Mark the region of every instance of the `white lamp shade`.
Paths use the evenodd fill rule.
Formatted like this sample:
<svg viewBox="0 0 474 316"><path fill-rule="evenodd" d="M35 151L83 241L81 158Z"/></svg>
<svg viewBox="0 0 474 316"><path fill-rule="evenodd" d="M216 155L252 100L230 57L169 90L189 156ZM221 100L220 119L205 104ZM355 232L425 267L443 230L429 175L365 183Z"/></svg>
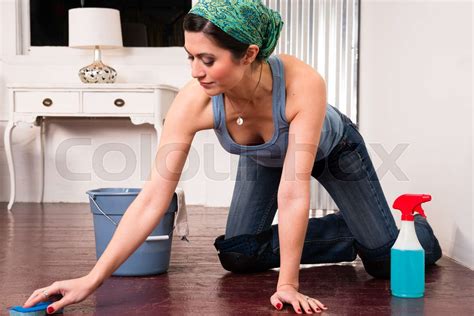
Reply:
<svg viewBox="0 0 474 316"><path fill-rule="evenodd" d="M122 37L120 17L120 13L117 9L101 8L77 8L69 10L69 47L80 48L93 48L98 45L101 48L117 48L123 46Z"/></svg>

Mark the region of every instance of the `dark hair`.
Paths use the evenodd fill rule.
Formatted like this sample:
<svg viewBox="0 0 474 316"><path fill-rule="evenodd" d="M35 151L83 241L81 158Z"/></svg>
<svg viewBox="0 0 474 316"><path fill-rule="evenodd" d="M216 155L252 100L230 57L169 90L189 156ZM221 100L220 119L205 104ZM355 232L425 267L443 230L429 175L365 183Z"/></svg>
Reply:
<svg viewBox="0 0 474 316"><path fill-rule="evenodd" d="M193 13L189 13L184 17L183 28L185 31L194 32L202 32L206 35L220 47L228 50L231 52L233 59L237 61L243 57L247 51L247 50L250 45L241 42L237 40L233 37L229 35L207 19ZM256 59L260 62L260 56Z"/></svg>

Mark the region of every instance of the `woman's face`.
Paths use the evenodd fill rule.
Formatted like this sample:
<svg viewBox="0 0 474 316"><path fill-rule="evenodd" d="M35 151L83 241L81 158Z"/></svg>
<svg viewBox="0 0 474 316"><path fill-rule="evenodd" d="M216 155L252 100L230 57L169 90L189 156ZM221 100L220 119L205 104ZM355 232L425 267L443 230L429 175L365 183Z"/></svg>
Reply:
<svg viewBox="0 0 474 316"><path fill-rule="evenodd" d="M206 93L210 96L217 95L235 87L242 79L246 67L242 63L238 64L233 60L231 52L218 46L205 35L201 32L189 32L185 31L185 43L184 47L187 53L191 68L191 75L198 80Z"/></svg>

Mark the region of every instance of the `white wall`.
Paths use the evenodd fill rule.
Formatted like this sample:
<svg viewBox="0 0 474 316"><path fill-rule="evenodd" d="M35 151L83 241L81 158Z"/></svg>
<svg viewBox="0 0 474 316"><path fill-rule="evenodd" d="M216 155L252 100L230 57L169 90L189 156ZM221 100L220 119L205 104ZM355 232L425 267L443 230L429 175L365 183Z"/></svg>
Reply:
<svg viewBox="0 0 474 316"><path fill-rule="evenodd" d="M55 120L48 121L46 132L46 188L43 201L50 202L66 201L71 202L87 202L86 190L101 187L141 187L151 164L147 150L152 155L155 151L157 141L151 126L134 126L127 120ZM3 143L3 133L9 113L6 84L13 83L80 83L77 73L79 69L92 61L93 52L66 48L33 48L27 55L17 55L17 43L21 39L15 36L17 25L15 0L2 0L0 4L0 134L0 201L7 201L9 197L9 175ZM193 146L194 155L188 159L180 185L186 192L187 202L191 204L202 204L210 206L221 206L229 203L232 192L237 163L237 157L228 155L219 145L213 131L205 131L197 134ZM118 70L118 82L167 84L181 87L191 78L186 54L182 48L167 48L163 49L129 49L102 51L103 61ZM16 201L40 201L39 129L26 126L18 126L13 131L13 148L17 182ZM92 158L97 147L119 141L133 150L137 162L125 159L123 154L111 151L104 158L103 166L109 173L119 173L125 168L131 167L136 169L131 175L115 181L101 178L96 166L92 166ZM56 157L58 147L63 141L72 138L87 138L91 140L91 146L79 146L70 151L65 161L71 172L90 173L90 181L80 181L66 178L60 174L56 165L61 162ZM204 157L213 158L217 166L209 165L209 158L205 167ZM225 184L217 180L216 172L223 173Z"/></svg>
<svg viewBox="0 0 474 316"><path fill-rule="evenodd" d="M472 147L473 143L472 82L472 1L424 1L404 0L388 1L362 0L361 15L360 80L360 121L362 132L371 147L376 168L382 166L382 160L374 149L380 144L390 153L397 145L408 144L407 148L396 162L408 179L388 173L380 176L389 204L401 193L430 193L434 199L425 206L427 215L440 241L445 254L474 269L473 226Z"/></svg>
<svg viewBox="0 0 474 316"><path fill-rule="evenodd" d="M408 192L424 192L432 194L434 200L424 207L446 254L468 266L474 267L473 253L472 158L473 133L472 120L472 11L469 1L362 0L361 15L360 82L360 123L389 202L400 194ZM63 178L56 171L54 158L58 143L71 137L90 137L93 143L80 152L81 159L70 158L71 170L78 172L90 172L93 152L100 145L120 141L131 146L138 160L143 154L140 148L141 135L153 135L151 127L133 127L128 121L53 121L47 130L46 201L86 202L85 190L105 186L141 186L140 165L128 179L119 182L102 181L92 169L90 182L71 181ZM61 82L68 83L79 82L76 75L77 69L91 61L90 53L67 49L46 51L46 56L14 56L16 50L14 0L0 0L0 120L4 120L7 110L5 83L22 82ZM186 175L180 185L185 189L188 203L212 206L227 206L230 202L238 157L229 155L221 149L212 130L198 134L193 145L196 153L187 163L198 165L198 172L191 177ZM182 50L172 51L168 50L151 56L130 55L127 51L117 52L104 52L104 61L117 68L120 82L166 83L181 86L190 78L185 55ZM26 127L14 129L14 151L17 167L17 201L39 201L38 145L37 130ZM380 169L386 160L380 158L380 145L389 154L399 144L409 144L396 163L409 180L405 181ZM9 192L8 172L2 142L0 142L0 201L7 201ZM122 170L126 163L121 155L112 152L107 156L106 168L111 172ZM6 123L0 121L0 136ZM213 157L215 167L210 163L208 157ZM225 174L217 177L216 172Z"/></svg>

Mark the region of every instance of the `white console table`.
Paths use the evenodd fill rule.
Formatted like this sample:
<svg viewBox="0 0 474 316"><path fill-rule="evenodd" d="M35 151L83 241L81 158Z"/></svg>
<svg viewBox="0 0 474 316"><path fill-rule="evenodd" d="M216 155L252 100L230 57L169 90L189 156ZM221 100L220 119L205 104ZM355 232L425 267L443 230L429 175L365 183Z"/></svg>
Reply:
<svg viewBox="0 0 474 316"><path fill-rule="evenodd" d="M44 188L44 118L51 117L86 118L95 117L130 118L131 122L136 125L147 123L153 125L159 139L165 116L178 91L175 87L163 85L139 84L81 84L59 85L16 85L8 85L10 113L4 136L5 146L10 177L10 198L8 207L10 211L15 200L15 170L12 149L12 131L20 122L40 127L41 143L41 201L43 200Z"/></svg>

